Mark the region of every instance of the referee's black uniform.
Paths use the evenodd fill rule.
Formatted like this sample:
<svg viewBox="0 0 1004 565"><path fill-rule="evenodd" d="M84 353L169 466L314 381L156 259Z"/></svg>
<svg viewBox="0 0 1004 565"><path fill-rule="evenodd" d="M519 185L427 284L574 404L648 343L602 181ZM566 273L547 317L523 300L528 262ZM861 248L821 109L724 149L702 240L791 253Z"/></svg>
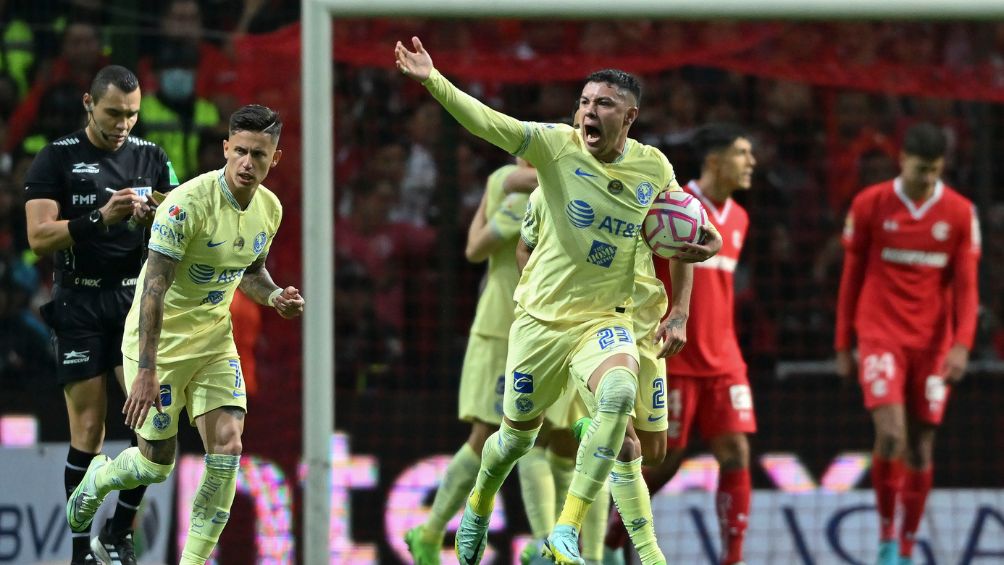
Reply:
<svg viewBox="0 0 1004 565"><path fill-rule="evenodd" d="M57 379L61 385L94 377L105 373L122 364L121 347L124 322L132 301L137 279L144 258L145 238L144 230L123 221L107 228L101 227L96 235L57 252L53 300L42 307L42 316L54 332L57 358ZM111 198L111 191L145 187L165 193L178 183L165 152L154 143L130 136L118 150L111 152L97 148L89 140L84 129L50 143L37 155L26 177L26 199L51 199L59 204L59 219L71 220L95 212Z"/></svg>

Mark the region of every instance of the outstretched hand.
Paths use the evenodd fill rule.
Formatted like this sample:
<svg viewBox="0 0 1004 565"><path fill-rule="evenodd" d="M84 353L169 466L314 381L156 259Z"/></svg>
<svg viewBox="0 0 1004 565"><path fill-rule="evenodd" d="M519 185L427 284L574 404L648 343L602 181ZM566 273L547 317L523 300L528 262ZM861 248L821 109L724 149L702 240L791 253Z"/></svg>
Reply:
<svg viewBox="0 0 1004 565"><path fill-rule="evenodd" d="M402 42L398 41L395 47L395 56L397 68L404 74L420 82L424 81L430 77L433 65L431 57L422 45L418 37L412 37L412 41L415 51L410 51L404 46Z"/></svg>

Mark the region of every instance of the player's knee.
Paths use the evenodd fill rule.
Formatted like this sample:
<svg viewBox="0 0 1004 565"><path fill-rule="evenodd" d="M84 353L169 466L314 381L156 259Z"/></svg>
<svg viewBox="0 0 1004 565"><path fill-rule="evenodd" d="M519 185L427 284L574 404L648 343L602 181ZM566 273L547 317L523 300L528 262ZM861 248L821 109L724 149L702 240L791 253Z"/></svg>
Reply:
<svg viewBox="0 0 1004 565"><path fill-rule="evenodd" d="M82 448L82 450L95 453L100 450L103 442L105 430L104 420L96 418L81 418L77 420L71 428L71 437L72 443Z"/></svg>
<svg viewBox="0 0 1004 565"><path fill-rule="evenodd" d="M639 441L630 436L625 436L623 443L617 457L617 461L628 462L633 461L642 456L641 446Z"/></svg>
<svg viewBox="0 0 1004 565"><path fill-rule="evenodd" d="M744 434L728 434L719 437L712 440L712 446L715 457L720 467L723 471L727 471L740 469L748 467L749 463L749 451L748 442Z"/></svg>
<svg viewBox="0 0 1004 565"><path fill-rule="evenodd" d="M886 459L891 459L899 457L903 453L905 446L905 433L900 430L878 430L876 434L876 442L875 449L880 456Z"/></svg>
<svg viewBox="0 0 1004 565"><path fill-rule="evenodd" d="M518 430L507 425L503 424L493 436L489 437L487 441L494 441L498 443L493 447L498 450L499 454L505 461L514 462L530 451L534 444L540 428L527 431Z"/></svg>
<svg viewBox="0 0 1004 565"><path fill-rule="evenodd" d="M637 377L625 367L617 367L607 372L602 378L597 391L597 411L602 412L624 414L630 413L635 401L637 386Z"/></svg>

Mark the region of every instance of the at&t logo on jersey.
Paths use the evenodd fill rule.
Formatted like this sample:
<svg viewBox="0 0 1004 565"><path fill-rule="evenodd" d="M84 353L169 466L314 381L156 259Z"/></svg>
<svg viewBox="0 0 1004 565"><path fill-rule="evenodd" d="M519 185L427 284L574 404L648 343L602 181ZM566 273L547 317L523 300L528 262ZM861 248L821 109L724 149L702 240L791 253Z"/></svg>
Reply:
<svg viewBox="0 0 1004 565"><path fill-rule="evenodd" d="M584 229L590 227L594 221L595 217L595 213L592 207L586 202L582 200L574 200L569 202L566 208L566 213L572 225L577 228Z"/></svg>
<svg viewBox="0 0 1004 565"><path fill-rule="evenodd" d="M189 279L198 284L204 284L210 282L215 274L215 270L213 266L202 264L192 264L188 270Z"/></svg>
<svg viewBox="0 0 1004 565"><path fill-rule="evenodd" d="M601 267L607 268L611 265L617 251L617 247L609 244L594 240L591 248L587 256L587 262L597 265Z"/></svg>
<svg viewBox="0 0 1004 565"><path fill-rule="evenodd" d="M594 224L596 215L594 209L586 202L582 200L573 200L566 205L566 214L571 224L575 227L581 229L589 228ZM609 216L605 216L598 225L597 229L616 235L628 238L635 238L640 232L642 225Z"/></svg>
<svg viewBox="0 0 1004 565"><path fill-rule="evenodd" d="M240 278L245 270L245 268L239 268L235 269L230 269L222 270L218 278L217 279L217 283L229 283Z"/></svg>

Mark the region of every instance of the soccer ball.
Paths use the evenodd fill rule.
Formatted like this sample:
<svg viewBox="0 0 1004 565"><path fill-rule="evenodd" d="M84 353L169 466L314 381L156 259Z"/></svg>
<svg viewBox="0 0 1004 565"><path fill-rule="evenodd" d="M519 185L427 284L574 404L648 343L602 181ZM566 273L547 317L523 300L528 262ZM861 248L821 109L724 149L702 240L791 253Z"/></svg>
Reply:
<svg viewBox="0 0 1004 565"><path fill-rule="evenodd" d="M703 228L707 222L707 214L699 199L683 191L665 191L656 198L645 218L642 227L642 236L655 255L668 259L676 255L681 249L683 243L699 243L703 235Z"/></svg>

